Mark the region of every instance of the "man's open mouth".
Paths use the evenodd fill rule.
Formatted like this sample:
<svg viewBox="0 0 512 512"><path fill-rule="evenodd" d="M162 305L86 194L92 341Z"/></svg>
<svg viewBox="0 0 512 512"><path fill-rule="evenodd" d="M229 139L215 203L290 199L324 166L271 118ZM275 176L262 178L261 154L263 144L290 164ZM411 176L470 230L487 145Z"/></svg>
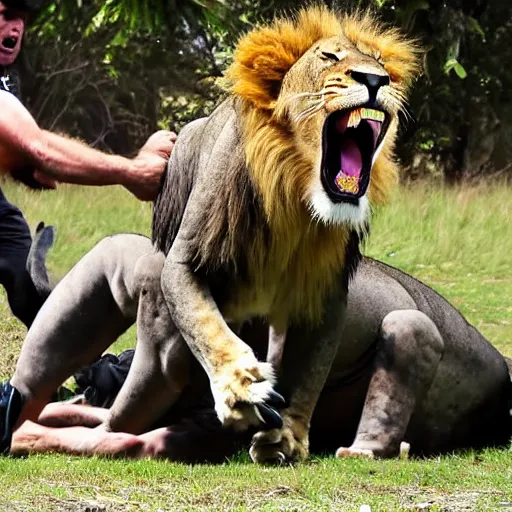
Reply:
<svg viewBox="0 0 512 512"><path fill-rule="evenodd" d="M0 45L0 49L10 51L15 49L16 45L17 45L18 39L14 37L6 37L1 41Z"/></svg>
<svg viewBox="0 0 512 512"><path fill-rule="evenodd" d="M323 132L323 152L321 174L322 184L330 199L334 202L347 202L357 204L359 198L365 194L369 184L371 171L375 153L384 139L389 123L389 117L384 111L363 107L350 110L338 111L329 115L325 122Z"/></svg>

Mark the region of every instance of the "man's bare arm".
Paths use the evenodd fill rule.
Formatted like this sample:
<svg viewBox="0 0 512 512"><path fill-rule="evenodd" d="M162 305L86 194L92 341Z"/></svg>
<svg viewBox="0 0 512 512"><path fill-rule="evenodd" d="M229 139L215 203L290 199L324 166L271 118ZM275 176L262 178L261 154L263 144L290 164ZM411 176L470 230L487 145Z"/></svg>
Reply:
<svg viewBox="0 0 512 512"><path fill-rule="evenodd" d="M158 189L162 172L171 153L175 136L172 132L160 131L151 136L134 159L103 153L77 141L40 129L30 114L16 98L8 93L0 91L0 107L2 114L0 121L0 145L5 152L12 151L23 156L22 166L32 166L52 178L64 182L95 186L119 184L124 186L140 199L152 201Z"/></svg>

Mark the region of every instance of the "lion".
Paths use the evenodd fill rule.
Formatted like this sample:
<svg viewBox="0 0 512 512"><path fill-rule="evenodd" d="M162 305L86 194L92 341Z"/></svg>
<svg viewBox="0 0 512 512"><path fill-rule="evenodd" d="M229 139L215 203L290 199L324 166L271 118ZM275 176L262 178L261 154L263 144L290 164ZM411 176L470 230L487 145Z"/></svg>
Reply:
<svg viewBox="0 0 512 512"><path fill-rule="evenodd" d="M210 116L190 123L179 134L153 214L153 241L166 258L161 275L161 290L176 328L166 339L145 343L138 374L129 377L105 426L109 430L140 431L147 418L161 413L178 398L187 381L188 363L177 370L162 360L163 354L192 352L208 375L216 412L222 424L243 432L250 427L265 428L254 436L250 454L254 461L304 460L308 455L308 435L311 416L338 348L345 317L348 282L361 257L360 244L367 232L371 207L385 202L397 181L398 168L392 152L408 88L418 71L419 50L395 29L382 26L370 13L343 14L316 5L302 10L292 19L284 18L250 32L239 43L227 75L231 95ZM271 339L284 346L277 376L271 363L259 361L251 348L236 334L246 323L259 318L267 320ZM149 413L143 418L134 416L135 406L143 398ZM155 382L165 383L166 393L154 394ZM21 392L33 393L16 377ZM155 332L162 317L153 318Z"/></svg>
<svg viewBox="0 0 512 512"><path fill-rule="evenodd" d="M167 255L162 274L162 290L177 328L209 377L217 414L222 423L241 431L274 420L275 428L256 434L250 456L262 463L284 457L289 460L304 460L308 454L308 435L310 418L340 341L336 334L343 326L348 280L361 258L359 246L367 230L371 206L384 202L396 183L397 166L392 153L406 92L418 68L418 49L394 29L386 29L369 14L342 15L319 6L301 10L294 19L281 19L249 33L239 43L227 76L231 83L231 96L208 117L191 123L179 135L153 215L153 239L157 248ZM269 363L259 362L250 347L234 333L255 317L267 319L272 337L286 337L286 347L279 373L279 394L274 389L276 378ZM289 364L288 352L302 354L300 363ZM283 405L281 394L287 398L281 421L274 409Z"/></svg>
<svg viewBox="0 0 512 512"><path fill-rule="evenodd" d="M87 402L97 407L49 403L37 419L38 425L28 422L15 432L11 454L57 451L71 454L166 458L181 462L221 461L251 441L246 434L235 435L217 421L207 378L198 363L191 357L185 343L172 346L166 341L177 334L160 288L160 275L165 259L162 253L155 254L148 237L123 233L103 240L76 264L53 291L29 331L13 382L35 392L29 398L49 397L59 384L82 364L89 364L96 354L101 354L129 324L137 323L138 342L128 378L117 365L110 366L112 355L79 372L77 382L86 389ZM342 340L311 420L310 449L317 454L336 451L337 456L397 457L404 442L409 444L410 454L426 456L467 448L508 445L512 431L510 412L512 388L506 359L440 295L405 273L368 257L363 259L349 285L346 321L337 336ZM260 322L246 324L239 334L260 356L279 368L284 341L274 338L268 350L268 326ZM167 410L163 406L174 389L169 380L146 377L163 374L164 365L171 373L174 387L187 367L189 378L180 399ZM32 270L37 282L45 284L49 279L43 265L44 253ZM116 420L116 432L94 427L111 424ZM35 237L35 245L45 244L45 236ZM162 343L162 350L155 356L154 346Z"/></svg>

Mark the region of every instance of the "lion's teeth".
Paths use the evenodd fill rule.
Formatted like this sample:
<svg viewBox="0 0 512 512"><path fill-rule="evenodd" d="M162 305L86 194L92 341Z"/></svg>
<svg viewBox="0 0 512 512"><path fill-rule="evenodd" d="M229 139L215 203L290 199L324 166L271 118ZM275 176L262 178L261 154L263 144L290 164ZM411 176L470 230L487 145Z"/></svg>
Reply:
<svg viewBox="0 0 512 512"><path fill-rule="evenodd" d="M350 112L347 124L347 128L357 128L359 125L362 119L366 119L375 121L380 122L384 122L385 118L384 112L378 110L367 108L359 108Z"/></svg>
<svg viewBox="0 0 512 512"><path fill-rule="evenodd" d="M385 116L384 112L378 110L366 108L362 108L361 111L361 116L363 119L367 119L376 121L380 122L384 122Z"/></svg>
<svg viewBox="0 0 512 512"><path fill-rule="evenodd" d="M356 109L352 111L351 110L347 124L347 128L355 128L360 125L361 119L361 110L363 109Z"/></svg>

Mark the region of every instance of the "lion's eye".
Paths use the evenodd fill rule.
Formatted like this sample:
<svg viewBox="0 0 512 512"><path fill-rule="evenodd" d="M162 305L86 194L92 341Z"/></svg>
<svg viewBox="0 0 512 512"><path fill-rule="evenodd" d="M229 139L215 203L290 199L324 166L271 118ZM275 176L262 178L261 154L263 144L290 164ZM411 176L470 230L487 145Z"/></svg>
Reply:
<svg viewBox="0 0 512 512"><path fill-rule="evenodd" d="M336 62L340 61L339 60L338 56L336 54L322 51L321 53L323 58L326 60L330 60Z"/></svg>

